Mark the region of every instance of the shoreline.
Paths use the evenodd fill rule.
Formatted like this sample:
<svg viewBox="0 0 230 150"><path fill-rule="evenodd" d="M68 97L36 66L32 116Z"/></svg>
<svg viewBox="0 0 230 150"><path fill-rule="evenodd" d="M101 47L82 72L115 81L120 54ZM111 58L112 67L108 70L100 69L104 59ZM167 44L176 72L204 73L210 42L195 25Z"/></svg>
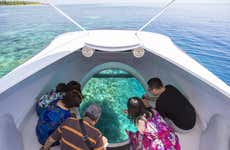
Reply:
<svg viewBox="0 0 230 150"><path fill-rule="evenodd" d="M33 5L31 6L45 5L45 3L36 2L26 1L0 1L0 6L28 6Z"/></svg>

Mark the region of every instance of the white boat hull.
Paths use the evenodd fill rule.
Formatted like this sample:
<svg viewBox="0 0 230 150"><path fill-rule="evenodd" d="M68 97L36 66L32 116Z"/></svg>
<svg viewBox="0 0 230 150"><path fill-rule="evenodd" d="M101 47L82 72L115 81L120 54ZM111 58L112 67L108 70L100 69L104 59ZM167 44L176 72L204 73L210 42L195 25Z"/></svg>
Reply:
<svg viewBox="0 0 230 150"><path fill-rule="evenodd" d="M182 150L202 150L206 149L204 145L211 145L210 140L216 140L217 149L225 150L229 150L230 126L230 88L222 81L190 57L177 48L168 37L158 34L143 32L139 33L137 38L133 31L118 31L100 30L98 31L91 31L88 33L81 32L69 33L62 35L55 39L47 48L27 62L14 70L0 80L0 115L10 114L15 122L15 130L19 130L22 136L24 149L38 149L39 145L35 136L35 127L36 119L34 109L34 104L39 96L55 86L59 81L66 82L73 80L81 81L83 85L96 73L102 70L110 68L116 68L125 70L137 78L146 89L146 81L150 78L155 76L160 77L165 84L171 84L175 86L189 99L191 103L196 109L198 118L196 126L191 133L185 134L179 134ZM86 59L82 54L80 49L86 46L97 49L92 57ZM139 58L134 57L131 50L137 47L141 47L145 49L145 53L143 57ZM213 137L205 137L214 133L223 133ZM1 125L5 122L0 120L0 131L5 130ZM0 140L6 136L0 134ZM212 145L208 150L215 149ZM222 131L219 126L224 126ZM5 144L0 142L0 146ZM218 124L220 119L222 123ZM218 139L227 139L221 141Z"/></svg>

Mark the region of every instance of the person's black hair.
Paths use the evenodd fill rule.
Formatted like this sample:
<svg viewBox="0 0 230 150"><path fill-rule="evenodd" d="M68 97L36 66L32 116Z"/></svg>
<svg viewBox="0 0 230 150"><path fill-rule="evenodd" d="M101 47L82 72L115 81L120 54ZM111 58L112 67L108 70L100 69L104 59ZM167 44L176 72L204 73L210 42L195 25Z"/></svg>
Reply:
<svg viewBox="0 0 230 150"><path fill-rule="evenodd" d="M68 90L68 88L66 84L64 83L59 83L56 87L56 92L66 93Z"/></svg>
<svg viewBox="0 0 230 150"><path fill-rule="evenodd" d="M67 84L69 91L76 90L80 92L81 92L81 84L79 82L75 81L71 81L67 83Z"/></svg>
<svg viewBox="0 0 230 150"><path fill-rule="evenodd" d="M152 112L147 108L145 106L141 99L137 97L132 97L130 98L129 98L127 103L128 111L128 118L134 122L135 124L136 119L140 116L145 115L148 120L151 116L152 117L153 112Z"/></svg>
<svg viewBox="0 0 230 150"><path fill-rule="evenodd" d="M70 108L79 107L81 103L83 98L82 97L81 93L75 90L71 91L66 92L66 93L63 98L62 102L64 103L65 107Z"/></svg>
<svg viewBox="0 0 230 150"><path fill-rule="evenodd" d="M163 85L162 81L158 78L152 78L147 82L149 89L161 89L159 88L163 87Z"/></svg>

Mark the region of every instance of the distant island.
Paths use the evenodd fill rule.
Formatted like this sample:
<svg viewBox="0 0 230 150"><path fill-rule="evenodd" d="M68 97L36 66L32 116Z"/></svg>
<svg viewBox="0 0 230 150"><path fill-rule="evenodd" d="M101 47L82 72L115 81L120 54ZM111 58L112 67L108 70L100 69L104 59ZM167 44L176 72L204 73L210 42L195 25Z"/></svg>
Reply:
<svg viewBox="0 0 230 150"><path fill-rule="evenodd" d="M15 0L17 1L13 0L0 0L0 5L41 5L44 4L39 2L25 1L19 1Z"/></svg>

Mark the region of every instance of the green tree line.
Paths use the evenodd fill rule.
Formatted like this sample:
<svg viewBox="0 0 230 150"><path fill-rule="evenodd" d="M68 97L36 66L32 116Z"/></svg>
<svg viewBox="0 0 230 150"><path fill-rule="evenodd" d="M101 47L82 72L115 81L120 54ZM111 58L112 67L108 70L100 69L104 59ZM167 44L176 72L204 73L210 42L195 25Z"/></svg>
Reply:
<svg viewBox="0 0 230 150"><path fill-rule="evenodd" d="M39 2L35 2L25 1L21 0L23 1L19 0L0 0L0 5L27 5L40 4Z"/></svg>

